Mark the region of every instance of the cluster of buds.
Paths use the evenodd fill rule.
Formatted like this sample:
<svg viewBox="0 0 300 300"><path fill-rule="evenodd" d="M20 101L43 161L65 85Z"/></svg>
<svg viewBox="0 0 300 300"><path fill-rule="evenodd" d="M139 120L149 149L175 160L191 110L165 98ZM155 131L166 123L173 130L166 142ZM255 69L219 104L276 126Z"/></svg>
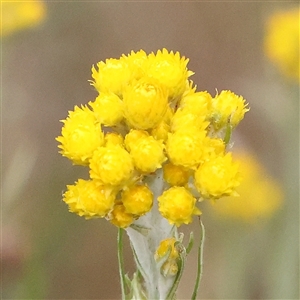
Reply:
<svg viewBox="0 0 300 300"><path fill-rule="evenodd" d="M242 120L248 109L244 99L230 91L222 91L213 97L206 91L198 92L189 77L194 73L187 68L188 59L177 53L165 49L147 55L143 50L124 55L117 59L108 59L92 67L92 84L99 94L95 100L74 109L63 122L61 137L57 137L61 154L69 159L75 164L89 167L89 180L80 179L73 185L68 185L62 199L68 204L70 211L86 218L104 217L117 227L126 228L136 220L150 211L156 200L161 215L171 223L177 226L190 223L193 216L202 214L197 204L204 199L217 199L224 196L236 195L235 189L239 185L240 177L237 163L232 160L232 156L227 147L232 129ZM146 180L162 173L163 179L163 191L156 197Z"/></svg>

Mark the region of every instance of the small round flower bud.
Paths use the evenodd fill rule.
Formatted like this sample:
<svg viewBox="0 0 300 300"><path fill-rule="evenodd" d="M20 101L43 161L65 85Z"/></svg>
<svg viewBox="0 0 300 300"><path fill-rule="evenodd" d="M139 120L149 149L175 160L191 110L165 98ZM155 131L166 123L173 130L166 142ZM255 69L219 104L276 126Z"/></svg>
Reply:
<svg viewBox="0 0 300 300"><path fill-rule="evenodd" d="M237 126L240 121L244 118L244 114L249 110L248 105L245 101L242 96L239 96L230 91L222 91L221 93L212 99L212 106L211 119L213 124L217 130L228 125L229 124L234 127Z"/></svg>
<svg viewBox="0 0 300 300"><path fill-rule="evenodd" d="M199 116L207 116L211 109L212 103L212 98L210 94L205 91L203 92L190 93L183 97L180 102L180 107L191 110L193 113Z"/></svg>
<svg viewBox="0 0 300 300"><path fill-rule="evenodd" d="M197 131L202 131L206 129L208 127L209 123L208 121L205 121L206 117L200 114L195 114L192 109L193 108L188 108L184 107L186 108L179 108L175 113L171 121L171 131L173 132L180 131L185 132L183 131L188 131L192 128Z"/></svg>
<svg viewBox="0 0 300 300"><path fill-rule="evenodd" d="M105 140L105 146L110 147L110 146L114 146L118 145L122 147L124 142L123 136L117 133L111 132L107 133L106 133L104 138Z"/></svg>
<svg viewBox="0 0 300 300"><path fill-rule="evenodd" d="M200 162L202 161L203 145L206 136L206 132L191 130L192 131L169 133L167 142L166 146L166 150L170 160L174 165L179 165L184 167L193 169L197 167Z"/></svg>
<svg viewBox="0 0 300 300"><path fill-rule="evenodd" d="M190 176L190 171L187 169L181 166L177 166L171 163L167 163L163 165L163 172L164 180L169 184L172 186L183 186L187 184Z"/></svg>
<svg viewBox="0 0 300 300"><path fill-rule="evenodd" d="M179 99L182 95L186 88L186 83L189 77L194 72L188 71L187 66L189 60L184 57L180 57L179 52L173 53L173 51L169 52L165 49L161 50L158 50L156 54L152 53L148 56L148 63L147 74L148 76L156 79L169 89L169 97L170 101Z"/></svg>
<svg viewBox="0 0 300 300"><path fill-rule="evenodd" d="M237 186L239 186L241 180L239 170L239 165L233 162L232 159L231 153L227 153L226 155L222 156L213 157L199 166L194 175L194 182L197 189L202 195L205 198L212 198L216 199L225 196L238 196L235 190Z"/></svg>
<svg viewBox="0 0 300 300"><path fill-rule="evenodd" d="M141 138L144 138L149 136L149 134L147 131L141 130L131 129L127 135L126 134L125 139L124 141L126 149L130 152L138 143Z"/></svg>
<svg viewBox="0 0 300 300"><path fill-rule="evenodd" d="M123 90L124 86L126 86L130 80L131 74L127 64L123 57L119 59L108 59L107 58L105 62L101 61L97 64L98 71L93 65L92 70L92 77L94 81L90 83L94 86L99 93L106 92L111 92L121 97Z"/></svg>
<svg viewBox="0 0 300 300"><path fill-rule="evenodd" d="M210 157L223 156L225 153L225 144L223 140L219 138L212 138L206 137L205 141L205 145L206 153L207 156L205 160L208 160L212 158Z"/></svg>
<svg viewBox="0 0 300 300"><path fill-rule="evenodd" d="M103 145L104 141L104 135L102 131L99 123L97 122L93 113L88 107L84 106L80 108L76 105L74 111L69 111L69 115L67 119L62 121L65 124L62 128L62 136L57 137L56 140L62 144L58 146L61 150L60 153L64 156L70 159L74 164L81 165L88 165L89 161L92 156L93 152L99 147Z"/></svg>
<svg viewBox="0 0 300 300"><path fill-rule="evenodd" d="M170 132L170 127L166 122L162 121L159 125L151 130L151 134L156 140L160 140L165 142L166 141L168 137L168 133Z"/></svg>
<svg viewBox="0 0 300 300"><path fill-rule="evenodd" d="M152 79L147 78L143 78L133 84L128 86L123 95L124 107L124 113L126 118L128 122L133 128L140 129L150 129L156 127L162 120L166 112L168 104L168 97L166 89L158 82Z"/></svg>
<svg viewBox="0 0 300 300"><path fill-rule="evenodd" d="M79 179L75 185L68 185L67 188L68 190L64 193L63 197L63 201L69 206L69 211L75 213L88 219L98 217L103 217L113 208L115 198L115 194L111 188L107 186L101 186L92 180L85 180Z"/></svg>
<svg viewBox="0 0 300 300"><path fill-rule="evenodd" d="M98 121L105 126L115 126L119 124L122 120L123 118L123 103L119 97L115 94L107 92L106 93L102 93L98 96L94 102L89 101L89 104L93 110Z"/></svg>
<svg viewBox="0 0 300 300"><path fill-rule="evenodd" d="M115 205L113 209L109 215L109 221L116 226L120 228L125 228L129 226L133 223L134 219L132 214L128 213L125 208L121 203L119 203Z"/></svg>
<svg viewBox="0 0 300 300"><path fill-rule="evenodd" d="M122 55L122 57L126 62L130 70L132 79L139 79L143 76L145 76L145 69L147 61L147 55L145 51L141 50L137 52L131 51L131 52L128 56Z"/></svg>
<svg viewBox="0 0 300 300"><path fill-rule="evenodd" d="M124 184L131 179L134 169L133 163L130 154L123 148L119 146L108 146L98 148L94 153L90 161L90 176L92 179L99 180L103 184L115 186Z"/></svg>
<svg viewBox="0 0 300 300"><path fill-rule="evenodd" d="M152 208L153 202L153 194L149 188L145 185L134 185L123 191L122 196L122 202L127 212L132 214L135 215L141 216L148 212Z"/></svg>
<svg viewBox="0 0 300 300"><path fill-rule="evenodd" d="M151 136L140 139L136 145L132 148L130 153L134 163L135 167L140 171L145 173L149 173L153 172L157 169L162 167L162 163L167 159L164 153L164 146L162 142L156 140Z"/></svg>
<svg viewBox="0 0 300 300"><path fill-rule="evenodd" d="M167 190L162 195L158 197L159 210L163 217L167 219L170 224L175 224L177 227L184 223L185 224L191 223L193 215L200 215L201 212L195 205L196 200L190 192L186 188L174 186Z"/></svg>

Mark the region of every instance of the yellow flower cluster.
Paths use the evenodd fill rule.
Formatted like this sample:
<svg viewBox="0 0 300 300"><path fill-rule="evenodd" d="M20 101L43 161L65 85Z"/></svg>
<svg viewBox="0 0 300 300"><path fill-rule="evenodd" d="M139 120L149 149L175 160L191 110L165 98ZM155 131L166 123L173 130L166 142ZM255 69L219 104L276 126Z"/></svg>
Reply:
<svg viewBox="0 0 300 300"><path fill-rule="evenodd" d="M42 22L45 18L46 12L46 6L44 2L39 0L33 1L17 1L7 0L5 1L1 1L1 36L6 36L18 31L28 28L36 26Z"/></svg>
<svg viewBox="0 0 300 300"><path fill-rule="evenodd" d="M299 6L288 10L275 12L268 18L266 25L266 31L264 45L265 52L267 56L279 69L286 77L300 81L299 66L299 38L300 26L299 15L300 13Z"/></svg>
<svg viewBox="0 0 300 300"><path fill-rule="evenodd" d="M269 218L282 206L283 198L283 192L279 183L274 180L257 160L250 153L235 153L235 154L239 160L241 172L243 179L240 185L237 189L240 197L230 197L221 200L216 204L211 206L218 216L234 220L250 223Z"/></svg>
<svg viewBox="0 0 300 300"><path fill-rule="evenodd" d="M122 56L118 59L108 59L92 67L92 84L99 94L94 101L80 107L75 106L63 123L61 136L57 137L61 154L71 160L74 164L88 166L90 177L89 181L79 180L64 193L64 200L69 206L70 211L88 218L105 217L118 227L127 227L138 218L151 210L154 201L158 201L158 209L162 216L176 226L191 223L193 215L200 215L201 211L196 206L200 199L217 199L224 196L236 195L235 189L239 185L240 179L237 163L233 162L231 154L225 152L228 141L228 134L243 118L248 109L244 99L230 91L223 91L214 97L205 91L197 92L189 78L194 73L186 68L189 60L179 54L163 49L148 55L142 50ZM164 189L155 200L153 186L147 185L148 179L157 176L161 169L163 173ZM91 193L86 192L90 187Z"/></svg>

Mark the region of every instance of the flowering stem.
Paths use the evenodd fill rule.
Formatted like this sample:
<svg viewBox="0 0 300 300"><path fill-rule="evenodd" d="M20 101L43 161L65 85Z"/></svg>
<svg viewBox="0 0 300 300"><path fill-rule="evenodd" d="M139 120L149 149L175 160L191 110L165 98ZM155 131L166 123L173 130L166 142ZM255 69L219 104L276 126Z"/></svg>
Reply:
<svg viewBox="0 0 300 300"><path fill-rule="evenodd" d="M199 287L203 272L203 254L205 235L205 229L200 217L199 218L199 223L201 228L200 243L198 248L197 275L197 276L192 297L191 299L194 300L196 299Z"/></svg>
<svg viewBox="0 0 300 300"><path fill-rule="evenodd" d="M118 230L117 244L118 246L118 258L119 272L121 284L122 298L122 300L124 300L126 299L125 288L125 282L124 267L123 248L123 241L122 241L124 229L120 228Z"/></svg>

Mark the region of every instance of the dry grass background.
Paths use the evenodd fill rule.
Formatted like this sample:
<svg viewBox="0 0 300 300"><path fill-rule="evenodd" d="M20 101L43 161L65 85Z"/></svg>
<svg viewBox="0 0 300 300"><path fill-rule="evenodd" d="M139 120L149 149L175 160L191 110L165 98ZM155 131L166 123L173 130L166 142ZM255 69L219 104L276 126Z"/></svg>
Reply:
<svg viewBox="0 0 300 300"><path fill-rule="evenodd" d="M200 294L200 299L298 299L299 201L299 155L298 151L299 129L299 88L284 81L264 56L262 46L265 20L274 10L298 3L254 2L191 2L187 1L175 2L115 2L71 2L48 1L47 6L47 19L40 27L6 37L2 42L2 299L120 299L120 293L116 252L116 229L104 220L85 220L68 213L66 205L60 200L66 184L72 184L78 177L87 177L86 170L72 166L70 162L59 155L55 138L60 132L60 122L74 106L91 100L97 95L89 83L91 65L101 60L142 49L148 52L163 48L180 52L190 59L189 68L197 73L192 77L199 90L206 90L214 95L216 90L229 89L244 96L252 108L234 136L236 147L244 147L255 154L275 178L280 181L286 194L285 206L271 220L263 224L245 225L220 221L204 211L204 220L207 229L204 276ZM180 299L189 299L195 274L196 251L192 251L178 297ZM127 244L126 249L127 269L133 271L131 255ZM197 233L197 225L193 223L192 228Z"/></svg>

